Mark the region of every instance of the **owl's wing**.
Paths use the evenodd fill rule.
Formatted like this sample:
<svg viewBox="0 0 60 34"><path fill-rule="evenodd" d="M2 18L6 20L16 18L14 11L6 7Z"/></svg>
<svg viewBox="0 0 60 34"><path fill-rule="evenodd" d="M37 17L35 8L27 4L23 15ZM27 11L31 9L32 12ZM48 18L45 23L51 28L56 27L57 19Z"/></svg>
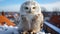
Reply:
<svg viewBox="0 0 60 34"><path fill-rule="evenodd" d="M43 14L41 13L37 15L36 15L34 20L35 20L36 22L37 20L40 25L40 28L42 31L44 19L43 16Z"/></svg>
<svg viewBox="0 0 60 34"><path fill-rule="evenodd" d="M43 28L44 18L42 12L40 16L41 21L40 25L41 31Z"/></svg>

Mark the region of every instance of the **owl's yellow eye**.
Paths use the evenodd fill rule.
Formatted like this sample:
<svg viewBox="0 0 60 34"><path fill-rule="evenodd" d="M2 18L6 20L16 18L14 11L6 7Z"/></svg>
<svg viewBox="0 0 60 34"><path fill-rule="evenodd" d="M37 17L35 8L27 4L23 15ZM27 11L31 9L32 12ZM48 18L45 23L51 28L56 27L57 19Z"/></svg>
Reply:
<svg viewBox="0 0 60 34"><path fill-rule="evenodd" d="M25 7L25 9L28 9L28 7Z"/></svg>
<svg viewBox="0 0 60 34"><path fill-rule="evenodd" d="M34 10L36 7L33 7Z"/></svg>

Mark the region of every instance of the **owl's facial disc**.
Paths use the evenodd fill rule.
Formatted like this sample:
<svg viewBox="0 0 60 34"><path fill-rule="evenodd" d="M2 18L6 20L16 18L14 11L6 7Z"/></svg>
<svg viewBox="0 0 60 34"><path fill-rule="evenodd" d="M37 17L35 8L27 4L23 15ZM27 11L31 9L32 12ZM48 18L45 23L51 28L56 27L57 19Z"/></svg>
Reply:
<svg viewBox="0 0 60 34"><path fill-rule="evenodd" d="M21 12L24 14L37 14L41 12L40 9L41 11L39 4L35 2L31 1L26 1L28 2L23 3L21 7Z"/></svg>

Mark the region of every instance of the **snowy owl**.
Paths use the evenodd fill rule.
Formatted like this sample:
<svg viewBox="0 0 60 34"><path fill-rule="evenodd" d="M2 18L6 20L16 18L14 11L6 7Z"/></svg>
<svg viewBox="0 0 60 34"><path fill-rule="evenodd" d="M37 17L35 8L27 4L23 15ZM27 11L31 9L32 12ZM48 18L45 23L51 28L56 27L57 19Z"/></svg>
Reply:
<svg viewBox="0 0 60 34"><path fill-rule="evenodd" d="M37 2L33 1L27 1L23 3L20 8L20 21L19 25L18 23L19 29L23 30L23 34L29 33L27 32L34 34L32 33L37 33L37 32L41 31L41 30L43 26L43 14L41 13L41 9L39 4Z"/></svg>

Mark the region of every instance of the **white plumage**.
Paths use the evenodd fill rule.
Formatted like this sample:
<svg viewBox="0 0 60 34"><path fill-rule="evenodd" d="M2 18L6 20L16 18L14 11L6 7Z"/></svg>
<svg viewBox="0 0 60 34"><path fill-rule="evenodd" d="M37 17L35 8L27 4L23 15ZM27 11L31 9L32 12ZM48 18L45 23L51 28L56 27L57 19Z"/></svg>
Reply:
<svg viewBox="0 0 60 34"><path fill-rule="evenodd" d="M24 2L21 6L20 11L20 23L18 25L20 30L21 28L24 32L24 34L28 32L36 33L40 31L42 29L43 25L43 15L42 15L40 6L37 2L33 1L28 1Z"/></svg>

